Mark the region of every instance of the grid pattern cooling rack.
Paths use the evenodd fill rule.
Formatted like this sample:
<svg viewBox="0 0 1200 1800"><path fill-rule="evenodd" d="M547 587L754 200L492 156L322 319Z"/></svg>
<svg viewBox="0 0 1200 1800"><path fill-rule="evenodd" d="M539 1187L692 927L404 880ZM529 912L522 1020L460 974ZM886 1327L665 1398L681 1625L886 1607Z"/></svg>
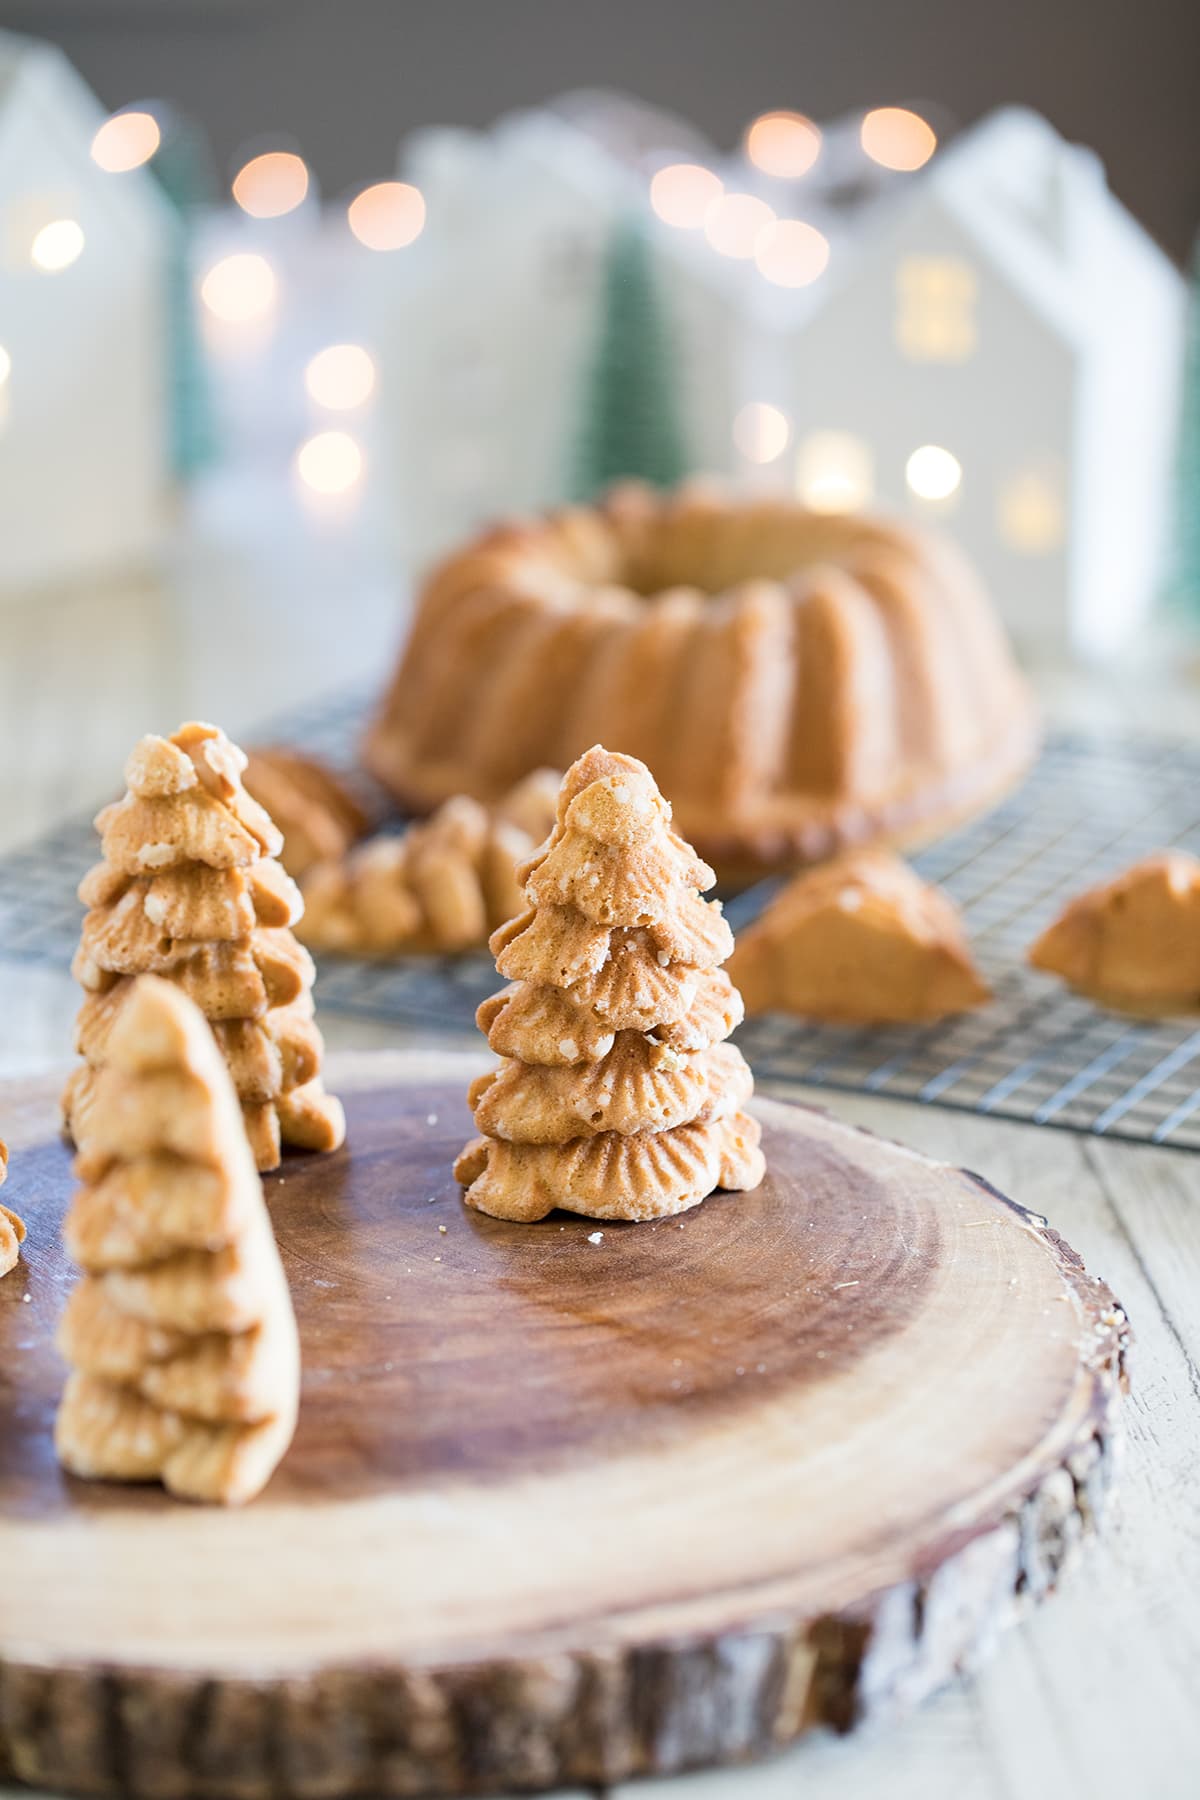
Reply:
<svg viewBox="0 0 1200 1800"><path fill-rule="evenodd" d="M913 859L922 876L943 886L963 910L976 953L996 995L989 1007L941 1025L867 1030L812 1026L779 1015L747 1022L738 1037L761 1082L782 1088L802 1082L843 1091L860 1091L1109 1136L1200 1150L1200 1021L1136 1022L1097 1009L1023 967L1023 951L1067 897L1153 849L1174 845L1200 853L1200 748L1154 738L1101 739L1054 735L1024 786L994 811L926 848ZM412 958L387 966L333 958L321 968L316 996L321 1007L361 1016L473 1033L475 1006L497 986L492 962L483 955L457 959ZM0 861L0 957L68 965L77 939L80 915L73 889L97 852L90 821L75 821ZM348 764L365 703L362 694L345 695L276 722L261 739L292 740ZM736 929L754 916L777 885L768 881L730 900L726 911Z"/></svg>

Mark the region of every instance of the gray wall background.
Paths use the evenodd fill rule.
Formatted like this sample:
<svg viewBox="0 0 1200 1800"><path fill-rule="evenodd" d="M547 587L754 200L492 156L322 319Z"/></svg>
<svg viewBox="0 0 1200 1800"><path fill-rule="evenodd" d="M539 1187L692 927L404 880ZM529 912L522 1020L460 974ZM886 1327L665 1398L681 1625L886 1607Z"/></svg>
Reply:
<svg viewBox="0 0 1200 1800"><path fill-rule="evenodd" d="M57 40L109 106L155 96L175 101L207 127L223 177L232 171L239 148L265 131L293 135L329 194L392 172L398 139L413 126L441 123L484 125L500 113L575 86L614 85L684 114L723 145L734 142L748 118L770 106L791 106L823 119L859 105L938 102L964 124L1006 100L1027 102L1045 113L1063 133L1100 151L1115 189L1167 249L1182 261L1200 224L1200 0L794 0L23 0L0 0L0 23Z"/></svg>

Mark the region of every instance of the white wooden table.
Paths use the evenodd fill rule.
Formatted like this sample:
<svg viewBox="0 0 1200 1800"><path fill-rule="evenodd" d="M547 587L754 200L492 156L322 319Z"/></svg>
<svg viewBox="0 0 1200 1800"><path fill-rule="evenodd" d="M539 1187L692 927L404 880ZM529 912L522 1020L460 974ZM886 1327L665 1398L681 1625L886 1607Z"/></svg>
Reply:
<svg viewBox="0 0 1200 1800"><path fill-rule="evenodd" d="M1125 1463L1111 1526L1056 1597L1017 1624L980 1675L959 1681L899 1728L846 1740L815 1738L762 1769L700 1775L636 1787L647 1800L1039 1800L1088 1800L1118 1792L1134 1800L1194 1800L1200 1793L1200 1158L897 1103L832 1096L836 1112L976 1170L1053 1221L1127 1307L1137 1336ZM338 536L307 533L216 537L202 526L185 532L163 579L43 601L34 608L0 615L0 741L6 774L0 848L112 794L130 745L145 730L169 730L187 716L212 717L240 736L265 716L343 682L382 676L398 629L391 588ZM77 994L67 973L0 963L0 1073L28 1072L67 1061ZM1200 705L1188 683L1128 691L1048 684L1056 709L1180 726L1200 721ZM330 1018L323 1022L332 1047L413 1042L404 1030ZM266 495L259 517L287 514L286 495Z"/></svg>

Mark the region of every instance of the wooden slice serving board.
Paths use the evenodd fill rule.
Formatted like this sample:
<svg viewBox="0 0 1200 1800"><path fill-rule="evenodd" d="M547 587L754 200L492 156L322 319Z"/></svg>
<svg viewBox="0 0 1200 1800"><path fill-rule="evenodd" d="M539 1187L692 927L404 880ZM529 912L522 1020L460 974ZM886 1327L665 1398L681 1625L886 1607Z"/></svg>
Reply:
<svg viewBox="0 0 1200 1800"><path fill-rule="evenodd" d="M348 1099L349 1149L333 1158L294 1158L266 1186L296 1301L306 1367L300 1427L291 1454L262 1498L239 1513L196 1509L144 1490L74 1483L56 1470L50 1432L61 1375L50 1338L70 1278L56 1236L71 1182L48 1083L0 1087L0 1118L13 1149L11 1194L31 1226L23 1264L0 1284L0 1776L121 1797L459 1794L604 1779L757 1755L824 1721L841 1727L914 1700L975 1654L1020 1594L1040 1595L1100 1508L1110 1468L1126 1334L1122 1312L1046 1224L970 1176L800 1109L760 1101L769 1176L753 1196L718 1195L677 1222L614 1227L557 1215L536 1226L503 1225L464 1210L449 1167L470 1126L462 1094L476 1058L375 1056L335 1064L331 1084Z"/></svg>

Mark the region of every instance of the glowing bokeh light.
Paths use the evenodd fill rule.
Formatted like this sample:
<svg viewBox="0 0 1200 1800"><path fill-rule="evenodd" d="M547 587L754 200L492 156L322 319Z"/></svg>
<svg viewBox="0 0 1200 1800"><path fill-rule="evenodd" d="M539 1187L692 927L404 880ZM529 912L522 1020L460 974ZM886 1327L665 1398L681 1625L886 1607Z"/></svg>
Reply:
<svg viewBox="0 0 1200 1800"><path fill-rule="evenodd" d="M961 484L963 472L961 462L945 447L930 444L919 447L908 458L905 471L907 484L914 495L924 500L939 501L947 499L957 491Z"/></svg>
<svg viewBox="0 0 1200 1800"><path fill-rule="evenodd" d="M92 140L91 155L96 164L106 172L126 172L141 166L153 157L161 143L160 127L152 114L140 110L117 112L101 126Z"/></svg>
<svg viewBox="0 0 1200 1800"><path fill-rule="evenodd" d="M0 344L0 387L5 386L9 379L12 367L10 354L4 346Z"/></svg>
<svg viewBox="0 0 1200 1800"><path fill-rule="evenodd" d="M931 158L937 146L937 137L931 126L919 115L906 109L892 107L875 109L867 113L862 122L860 135L862 148L870 158L883 167L894 171L909 172L919 169Z"/></svg>
<svg viewBox="0 0 1200 1800"><path fill-rule="evenodd" d="M285 215L301 204L309 189L309 172L303 158L291 152L276 151L261 154L251 159L239 170L232 183L232 197L241 210L253 217L266 219Z"/></svg>
<svg viewBox="0 0 1200 1800"><path fill-rule="evenodd" d="M213 265L204 277L200 289L202 302L215 317L229 323L247 323L264 318L272 309L277 295L277 280L271 264L259 253L239 253L225 257Z"/></svg>
<svg viewBox="0 0 1200 1800"><path fill-rule="evenodd" d="M32 242L30 253L33 264L45 272L57 272L65 269L75 262L83 251L85 240L84 232L78 222L72 219L60 219L46 224L36 234Z"/></svg>
<svg viewBox="0 0 1200 1800"><path fill-rule="evenodd" d="M810 170L818 158L822 142L821 132L813 122L801 114L788 111L767 112L754 120L746 133L746 153L752 163L765 174L786 179L800 178Z"/></svg>
<svg viewBox="0 0 1200 1800"><path fill-rule="evenodd" d="M736 446L743 456L753 463L764 465L777 460L787 448L791 435L791 427L786 414L776 406L765 402L752 402L742 407L736 416L733 425L733 435Z"/></svg>
<svg viewBox="0 0 1200 1800"><path fill-rule="evenodd" d="M327 495L341 494L352 488L360 479L363 468L363 454L356 440L344 431L330 430L317 433L305 441L297 455L297 470L303 483L315 492Z"/></svg>
<svg viewBox="0 0 1200 1800"><path fill-rule="evenodd" d="M753 257L759 235L776 220L773 210L766 202L752 195L736 193L719 196L708 208L704 221L704 231L709 244L721 254L737 260L747 260Z"/></svg>
<svg viewBox="0 0 1200 1800"><path fill-rule="evenodd" d="M363 404L374 390L376 379L375 365L369 353L360 345L347 343L331 345L315 355L305 369L305 384L310 397L318 404L331 410L350 410Z"/></svg>
<svg viewBox="0 0 1200 1800"><path fill-rule="evenodd" d="M407 247L420 235L426 219L426 205L420 190L408 183L393 181L379 183L365 189L350 204L347 215L350 229L361 244L373 250L389 251Z"/></svg>
<svg viewBox="0 0 1200 1800"><path fill-rule="evenodd" d="M866 443L850 432L828 430L815 432L806 437L798 451L796 471L797 495L812 510L826 513L850 513L869 503L874 489L874 471L872 454Z"/></svg>
<svg viewBox="0 0 1200 1800"><path fill-rule="evenodd" d="M756 239L754 250L756 265L764 277L777 285L789 287L805 287L822 275L830 260L829 240L816 228L800 220L784 219L767 226Z"/></svg>
<svg viewBox="0 0 1200 1800"><path fill-rule="evenodd" d="M650 185L650 199L653 210L664 223L683 229L696 229L703 226L709 209L723 194L723 185L720 178L711 170L699 164L678 163L666 166L655 173Z"/></svg>

